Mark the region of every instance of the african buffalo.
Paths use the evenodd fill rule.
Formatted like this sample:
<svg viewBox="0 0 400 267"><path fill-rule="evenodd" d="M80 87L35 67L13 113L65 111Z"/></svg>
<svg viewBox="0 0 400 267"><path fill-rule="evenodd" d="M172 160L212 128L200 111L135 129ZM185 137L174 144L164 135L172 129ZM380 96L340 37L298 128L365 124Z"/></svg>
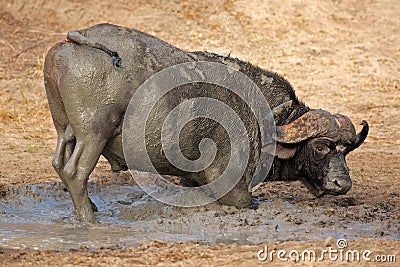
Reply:
<svg viewBox="0 0 400 267"><path fill-rule="evenodd" d="M70 193L79 219L85 222L95 222L94 205L88 197L87 181L101 154L109 161L113 171L127 170L127 165L123 154L121 128L130 99L137 89L152 75L166 68L181 63L203 61L234 65L258 86L273 111L276 128L276 144L261 147L259 126L245 103L231 92L215 85L199 84L189 84L176 89L175 94L168 94L152 112L146 128L146 141L149 156L160 174L179 175L186 185L203 185L215 180L222 172L230 152L229 143L222 141L227 138L227 132L214 121L206 118L199 118L185 126L180 143L184 155L191 160L199 157L199 142L207 137L214 140L218 149L215 162L203 171L192 173L177 169L169 163L162 151L160 128L171 109L186 99L198 97L211 97L227 103L243 119L251 146L246 171L237 185L226 195L218 201L222 203L239 207L249 207L251 203L251 194L248 189L251 177L256 170L261 153L273 153L274 159L273 166L267 176L266 180L301 180L315 196L327 194L337 195L347 193L352 185L345 159L348 153L361 145L368 133L368 124L363 120L363 129L356 135L354 126L346 116L316 109L311 109L298 100L291 85L281 76L254 66L238 59L206 52L185 52L148 34L131 29L108 24L99 24L87 29L68 33L67 38L53 46L47 54L44 67L44 83L54 124L58 135L57 145L52 164Z"/></svg>

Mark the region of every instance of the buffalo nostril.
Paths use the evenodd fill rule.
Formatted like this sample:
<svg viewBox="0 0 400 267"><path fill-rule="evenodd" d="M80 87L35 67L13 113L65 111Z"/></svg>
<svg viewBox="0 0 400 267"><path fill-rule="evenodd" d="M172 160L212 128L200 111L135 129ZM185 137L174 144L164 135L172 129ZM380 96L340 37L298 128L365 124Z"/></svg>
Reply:
<svg viewBox="0 0 400 267"><path fill-rule="evenodd" d="M349 191L352 186L352 184L351 180L339 179L332 179L330 183L329 184L331 185L327 185L327 189L328 188L334 192L341 194L343 194Z"/></svg>

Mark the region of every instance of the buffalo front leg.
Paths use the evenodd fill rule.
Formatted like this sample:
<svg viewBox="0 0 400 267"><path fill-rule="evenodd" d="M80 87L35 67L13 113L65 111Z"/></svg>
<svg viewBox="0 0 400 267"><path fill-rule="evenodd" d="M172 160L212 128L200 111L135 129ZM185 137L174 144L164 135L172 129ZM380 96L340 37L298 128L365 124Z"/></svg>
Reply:
<svg viewBox="0 0 400 267"><path fill-rule="evenodd" d="M234 206L238 208L252 208L252 199L251 192L248 191L248 183L246 182L247 178L247 173L243 174L242 178L237 182L234 178L235 172L232 172L233 175L220 180L220 185L223 190L228 192L217 200L220 204ZM223 164L218 164L218 163L210 167L205 170L205 177L208 183L209 183L221 176L224 171L225 167Z"/></svg>
<svg viewBox="0 0 400 267"><path fill-rule="evenodd" d="M248 187L245 181L244 177L242 177L242 179L225 195L218 200L221 204L227 205L234 206L238 208L251 208L253 203L252 200L251 192L248 191Z"/></svg>
<svg viewBox="0 0 400 267"><path fill-rule="evenodd" d="M96 165L105 145L106 140L100 140L95 138L91 139L86 136L84 142L77 137L76 143L72 154L60 175L70 194L79 220L83 222L93 223L97 222L93 210L93 205L88 195L87 183L90 175Z"/></svg>

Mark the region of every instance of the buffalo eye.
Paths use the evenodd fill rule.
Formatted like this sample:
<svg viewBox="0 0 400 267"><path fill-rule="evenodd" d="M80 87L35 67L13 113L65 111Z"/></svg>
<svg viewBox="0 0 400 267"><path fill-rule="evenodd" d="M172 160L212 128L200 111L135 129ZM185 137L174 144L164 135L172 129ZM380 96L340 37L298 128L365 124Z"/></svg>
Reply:
<svg viewBox="0 0 400 267"><path fill-rule="evenodd" d="M314 149L317 153L325 155L329 153L330 152L330 148L326 145L318 145L314 147Z"/></svg>
<svg viewBox="0 0 400 267"><path fill-rule="evenodd" d="M324 159L327 154L331 151L330 144L329 142L324 140L325 141L319 141L315 142L312 144L312 148L314 151L314 157L316 161L320 161Z"/></svg>

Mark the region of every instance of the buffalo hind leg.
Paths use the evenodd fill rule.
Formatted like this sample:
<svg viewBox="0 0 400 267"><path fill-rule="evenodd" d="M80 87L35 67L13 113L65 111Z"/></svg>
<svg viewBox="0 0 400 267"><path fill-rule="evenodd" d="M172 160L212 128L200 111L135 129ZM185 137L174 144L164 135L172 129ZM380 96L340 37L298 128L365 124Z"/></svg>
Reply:
<svg viewBox="0 0 400 267"><path fill-rule="evenodd" d="M73 148L74 143L73 142L75 138L72 128L69 124L64 131L66 132L57 132L58 137L57 144L54 156L53 157L52 164L57 173L60 174L60 172L64 167L68 160L71 155L71 150L72 152Z"/></svg>
<svg viewBox="0 0 400 267"><path fill-rule="evenodd" d="M106 139L101 139L95 138L91 139L86 137L84 142L77 137L76 143L72 154L60 175L70 194L79 220L83 222L96 223L94 212L96 210L95 206L88 196L88 192L87 185L90 173L92 172L96 165L106 143Z"/></svg>

